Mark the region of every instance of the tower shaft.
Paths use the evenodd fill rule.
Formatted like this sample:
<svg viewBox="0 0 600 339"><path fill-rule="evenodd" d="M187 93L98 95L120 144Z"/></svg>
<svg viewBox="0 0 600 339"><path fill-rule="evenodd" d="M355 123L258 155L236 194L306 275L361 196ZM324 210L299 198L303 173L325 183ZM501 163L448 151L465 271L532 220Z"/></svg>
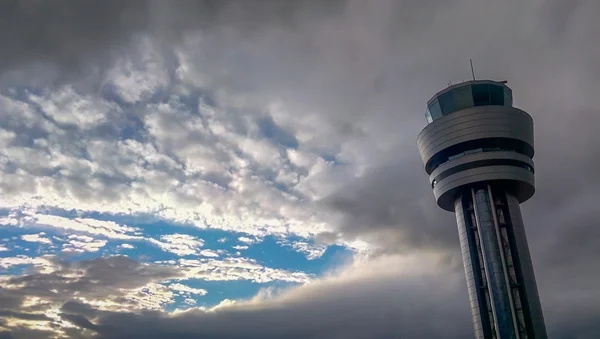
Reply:
<svg viewBox="0 0 600 339"><path fill-rule="evenodd" d="M471 308L476 338L546 338L546 333L526 238L517 199L499 187L489 183L481 183L462 189L455 201L455 210Z"/></svg>

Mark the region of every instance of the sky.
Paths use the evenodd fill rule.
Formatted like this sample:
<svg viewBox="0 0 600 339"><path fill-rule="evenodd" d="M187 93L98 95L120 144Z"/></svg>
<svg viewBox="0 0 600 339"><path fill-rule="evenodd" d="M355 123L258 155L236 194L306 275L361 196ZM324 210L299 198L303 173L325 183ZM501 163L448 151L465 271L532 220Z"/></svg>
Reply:
<svg viewBox="0 0 600 339"><path fill-rule="evenodd" d="M13 0L0 3L0 338L315 338L469 338L473 331L454 215L437 208L417 150L416 136L425 125L425 103L437 90L471 78L470 58L479 79L507 80L513 91L515 106L529 112L535 123L536 195L521 206L549 337L560 339L588 339L600 334L600 228L597 221L600 162L598 143L600 77L599 2L594 0L492 0L254 1L55 1Z"/></svg>

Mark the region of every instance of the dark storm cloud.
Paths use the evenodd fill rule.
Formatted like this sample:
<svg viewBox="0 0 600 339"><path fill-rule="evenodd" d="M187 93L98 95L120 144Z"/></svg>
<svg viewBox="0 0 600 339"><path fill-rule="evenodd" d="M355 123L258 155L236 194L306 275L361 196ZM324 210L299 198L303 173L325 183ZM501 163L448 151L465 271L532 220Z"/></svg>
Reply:
<svg viewBox="0 0 600 339"><path fill-rule="evenodd" d="M0 334L11 338L52 338L56 333L51 330L36 330L22 324L14 325L9 322L15 319L32 323L43 323L54 329L62 327L54 318L49 317L46 312L61 305L61 317L82 328L94 328L85 316L101 314L90 306L73 300L75 298L115 302L124 307L135 307L137 302L123 298L126 291L141 287L150 282L180 277L176 269L142 264L126 257L116 256L71 262L54 262L56 270L50 273L33 273L9 277L3 283L6 287L0 289L0 329L5 328L11 330ZM79 338L88 337L78 328L61 329L66 331L69 338ZM37 301L24 306L23 299L37 297Z"/></svg>
<svg viewBox="0 0 600 339"><path fill-rule="evenodd" d="M43 301L52 299L65 301L60 308L59 317L78 327L69 329L72 338L220 338L374 338L418 337L423 338L463 338L471 332L467 301L459 292L464 288L462 274L454 272L447 267L436 265L424 266L416 259L404 260L400 257L384 256L377 261L349 268L341 275L284 292L276 296L245 302L239 305L227 306L210 311L194 310L175 315L159 311L121 312L102 310L80 301L68 300L74 296L64 291L75 289L68 280L36 286L34 290L18 287L15 292L28 296L41 296ZM0 320L4 317L48 323L52 327L58 328L58 324L43 313L48 308L26 312L0 310ZM114 264L122 268L129 267L134 269L101 269L108 277L104 281L115 280L115 274L135 276L133 278L118 278L123 280L138 281L136 271L139 264L127 259L127 264ZM90 261L74 262L67 266L73 270L63 270L63 275L72 275L76 268L105 266L116 261L114 257ZM114 301L115 289L97 287L92 297L88 290L79 289L78 297L91 297L101 301L105 298ZM51 337L51 332L33 332L25 327L10 327L12 338ZM24 284L39 280L35 273L21 277L17 282ZM80 281L98 277L94 271L87 269ZM112 285L132 287L132 284L115 283ZM50 295L58 293L61 297L56 299ZM444 272L444 279L439 279L440 272Z"/></svg>
<svg viewBox="0 0 600 339"><path fill-rule="evenodd" d="M323 200L325 204L347 216L339 229L340 236L352 238L358 234L379 244L387 251L409 251L420 248L457 252L458 242L453 215L437 208L416 150L416 134L426 125L422 113L427 98L445 86L445 79L465 79L467 70L458 66L474 55L477 75L507 80L515 93L515 105L527 111L534 117L536 138L536 195L522 207L549 333L556 338L592 338L600 331L594 315L600 313L598 286L600 282L600 254L596 196L600 186L595 176L600 170L597 127L600 123L600 111L596 102L600 87L597 81L600 68L595 60L600 57L600 47L587 43L593 40L600 28L594 15L600 9L596 1L581 1L565 4L559 1L546 1L533 8L511 2L487 7L465 2L453 9L432 13L429 27L411 38L413 53L423 56L423 62L414 65L421 73L421 79L406 78L411 82L387 90L397 90L400 107L409 107L418 100L421 106L410 113L400 108L397 114L407 120L405 124L392 124L398 133L410 136L412 144L402 140L395 156L370 171L359 180ZM430 78L432 68L439 72L437 83ZM419 128L413 122L413 116L421 120Z"/></svg>
<svg viewBox="0 0 600 339"><path fill-rule="evenodd" d="M522 6L512 2L500 5L477 5L462 0L456 8L431 12L429 25L409 39L413 44L402 52L411 55L422 55L423 61L412 64L421 76L404 78L404 84L390 84L379 91L396 92L396 99L387 101L387 110L395 112L396 116L383 120L400 135L395 153L384 153L381 166L377 166L354 183L324 199L324 203L349 216L339 232L348 235L381 233L385 245L404 250L408 247L455 247L457 243L452 215L437 208L416 149L416 136L426 123L422 113L428 98L448 83L443 79L467 79L468 57L475 55L476 72L482 76L508 80L514 91L517 105L533 115L536 126L536 162L537 194L525 207L525 217L531 217L526 208L540 209L533 218L545 218L542 209L559 201L568 201L588 191L596 190L597 185L588 175L594 172L600 162L598 151L592 145L598 141L593 130L600 120L593 102L594 93L599 89L597 82L587 74L599 71L593 58L579 56L588 53L600 56L598 47L586 44L587 39L592 39L593 31L581 30L582 25L589 28L590 23L574 25L576 15L585 16L585 11L597 5L592 1L580 1L563 8L558 1L546 1L539 7ZM569 60L587 61L569 65ZM536 220L526 220L526 224L537 224ZM569 163L569 168L556 165ZM493 17L492 12L504 14ZM432 74L431 70L439 71L438 75Z"/></svg>
<svg viewBox="0 0 600 339"><path fill-rule="evenodd" d="M0 52L0 74L21 67L31 67L37 63L60 68L59 78L69 78L75 74L79 76L90 73L89 66L94 65L103 68L107 66L107 59L127 42L131 35L140 31L145 25L145 3L141 1L60 1L50 2L31 0L11 0L0 3L0 42L4 46Z"/></svg>
<svg viewBox="0 0 600 339"><path fill-rule="evenodd" d="M0 310L9 309L18 309L22 303L23 299L23 297L11 291L4 288L0 288Z"/></svg>
<svg viewBox="0 0 600 339"><path fill-rule="evenodd" d="M97 310L91 306L87 304L75 301L67 301L62 305L61 310L65 314L75 314L80 316L89 317L93 317L97 314Z"/></svg>
<svg viewBox="0 0 600 339"><path fill-rule="evenodd" d="M66 314L64 313L60 315L63 319L67 320L77 326L81 328L89 329L93 330L97 330L98 328L95 324L91 323L85 316L76 314Z"/></svg>
<svg viewBox="0 0 600 339"><path fill-rule="evenodd" d="M388 270L384 266L382 271L377 270L378 280L368 275L340 278L305 286L297 290L288 292L274 299L223 308L208 312L196 310L173 316L160 312L147 312L139 314L115 312L93 312L88 307L73 304L63 307L64 318L82 327L96 332L99 338L129 338L133 337L158 338L321 338L326 339L345 338L462 338L471 334L467 301L454 292L463 288L462 274L449 273L443 282L430 274L415 273L412 277L403 276L398 267ZM389 260L388 263L402 265L402 261Z"/></svg>
<svg viewBox="0 0 600 339"><path fill-rule="evenodd" d="M41 330L31 329L24 327L19 327L10 330L12 331L4 331L0 330L0 339L18 339L22 338L31 339L44 339L51 338L55 334L51 331L47 331Z"/></svg>
<svg viewBox="0 0 600 339"><path fill-rule="evenodd" d="M453 215L448 213L433 213L435 204L425 175L421 173L422 167L417 159L401 155L401 158L378 167L363 177L359 181L324 199L322 203L345 215L340 228L340 236L347 239L364 238L380 246L386 251L410 252L418 248L438 247L444 249L456 247L457 236Z"/></svg>
<svg viewBox="0 0 600 339"><path fill-rule="evenodd" d="M43 314L27 313L18 312L6 310L0 310L0 318L15 318L25 320L50 321L49 320L51 319L47 317L47 316Z"/></svg>
<svg viewBox="0 0 600 339"><path fill-rule="evenodd" d="M98 297L118 297L122 294L121 289L132 289L157 280L163 280L180 276L176 269L164 267L145 265L124 256L115 256L113 257L99 258L77 262L57 262L58 269L50 273L35 273L19 276L10 277L7 281L7 286L16 286L6 290L6 295L27 296L37 296L56 301L67 301L75 296Z"/></svg>
<svg viewBox="0 0 600 339"><path fill-rule="evenodd" d="M122 1L116 0L94 1L60 0L51 2L34 0L10 0L0 3L0 74L18 67L29 67L36 64L45 64L56 67L61 71L59 77L86 76L91 72L104 71L112 59L122 53L137 34L149 34L171 44L179 39L188 30L211 29L217 25L241 28L247 33L274 24L281 26L292 25L298 13L310 13L317 15L323 14L310 8L334 10L340 2L334 1L315 7L316 1L289 2L273 1L253 1L249 2L206 0L193 1L189 0L178 1L176 7L163 1L145 0Z"/></svg>

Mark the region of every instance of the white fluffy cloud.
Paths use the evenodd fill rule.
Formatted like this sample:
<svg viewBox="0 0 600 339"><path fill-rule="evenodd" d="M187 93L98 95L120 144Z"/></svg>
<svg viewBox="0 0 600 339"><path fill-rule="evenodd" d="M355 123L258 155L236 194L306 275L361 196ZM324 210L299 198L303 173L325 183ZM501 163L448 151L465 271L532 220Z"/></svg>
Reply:
<svg viewBox="0 0 600 339"><path fill-rule="evenodd" d="M31 102L37 104L47 115L50 120L60 125L71 125L86 129L97 126L105 121L111 111L120 111L120 107L117 105L98 98L93 96L82 95L76 92L74 88L70 87L64 87L59 90L50 93L45 97L34 95L29 96Z"/></svg>
<svg viewBox="0 0 600 339"><path fill-rule="evenodd" d="M150 243L151 243L159 247L164 251L170 252L176 254L180 256L185 256L199 253L200 248L204 245L204 241L196 237L190 235L184 234L171 234L169 235L164 235L160 237L161 241L153 239L149 239Z"/></svg>
<svg viewBox="0 0 600 339"><path fill-rule="evenodd" d="M47 214L37 214L29 215L25 214L17 219L18 224L22 226L49 227L70 232L78 232L96 236L100 236L111 239L120 239L124 240L135 239L142 239L142 237L134 235L139 229L118 224L111 221L105 221L88 218L68 218L60 216Z"/></svg>
<svg viewBox="0 0 600 339"><path fill-rule="evenodd" d="M114 86L121 99L129 103L135 103L147 98L157 91L167 86L169 79L162 56L157 51L152 40L147 37L139 39L136 43L137 48L131 57L120 59L115 66L109 73L109 80L103 85L108 86Z"/></svg>
<svg viewBox="0 0 600 339"><path fill-rule="evenodd" d="M153 92L167 86L164 61L150 39L142 39L136 48L140 54L122 58L105 83L123 100L130 103L139 102L141 110L129 111L111 101L77 91L72 85L38 92L21 97L1 96L4 118L12 123L0 128L0 164L6 173L0 181L2 192L0 207L15 211L27 208L33 213L22 224L29 225L33 223L105 236L109 238L132 239L134 230L111 225L103 229L87 220L71 220L38 212L43 206L67 210L126 214L149 213L172 221L245 233L256 236L291 233L307 237L328 229L327 216L317 216L311 208L311 198L323 196L315 191L330 179L323 173L329 170L319 155L318 147L284 147L270 129L282 130L295 140L298 130L285 116L293 114L280 105L276 114L252 113L273 104L268 101L262 103L263 107L243 104L234 93L217 107L206 103L202 96L189 100L191 94L202 90L180 78L181 84L172 88L172 94L162 103L146 103ZM25 128L31 131L30 146L25 146L15 131ZM184 57L176 61L186 68ZM306 142L314 144L314 138L305 138Z"/></svg>
<svg viewBox="0 0 600 339"><path fill-rule="evenodd" d="M19 255L12 257L6 257L0 258L0 267L5 268L9 268L14 266L25 265L33 265L37 269L42 272L50 272L54 270L55 266L51 259L53 258L49 256L42 256L34 258L23 255Z"/></svg>
<svg viewBox="0 0 600 339"><path fill-rule="evenodd" d="M205 245L203 240L187 234L169 234L160 236L160 240L143 236L140 228L131 227L110 221L106 221L89 218L69 218L55 215L22 213L21 215L12 214L4 218L3 223L0 219L0 224L37 228L50 227L56 230L69 233L67 243L63 244L63 252L96 252L107 244L109 240L128 240L145 241L158 247L162 250L182 256L193 255L201 255L207 257L220 257L220 252L208 249L200 249ZM45 232L37 234L22 235L22 241L35 242L51 245L52 241L44 236ZM134 249L132 244L122 244L117 247L124 249Z"/></svg>
<svg viewBox="0 0 600 339"><path fill-rule="evenodd" d="M248 244L252 244L256 243L260 241L260 239L247 237L245 236L241 236L243 237L238 237L238 241L244 243Z"/></svg>
<svg viewBox="0 0 600 339"><path fill-rule="evenodd" d="M297 272L281 269L276 269L264 266L260 264L255 260L249 258L237 257L233 257L220 260L211 258L203 259L181 259L167 264L180 268L184 273L186 279L199 279L211 281L247 280L259 283L265 283L275 281L280 281L303 284L309 282L314 279L314 276L303 272Z"/></svg>
<svg viewBox="0 0 600 339"><path fill-rule="evenodd" d="M136 305L135 308L142 310L161 310L167 305L174 303L174 294L172 290L165 286L157 283L148 283L148 284L132 290L123 296L132 303L130 304Z"/></svg>
<svg viewBox="0 0 600 339"><path fill-rule="evenodd" d="M170 284L169 287L171 290L179 292L186 294L193 294L202 296L207 294L208 292L204 289L198 289L187 286L179 283L174 283L176 284Z"/></svg>
<svg viewBox="0 0 600 339"><path fill-rule="evenodd" d="M316 245L310 244L306 242L295 242L290 246L297 251L306 255L307 259L311 260L319 258L326 252L327 246L321 245Z"/></svg>
<svg viewBox="0 0 600 339"><path fill-rule="evenodd" d="M41 232L43 233L35 234L31 234L23 235L22 234L21 239L28 242L35 242L48 245L52 245L52 241L48 238L44 237L45 233Z"/></svg>
<svg viewBox="0 0 600 339"><path fill-rule="evenodd" d="M199 253L201 256L210 257L219 257L220 255L217 251L206 249L204 249L199 252Z"/></svg>
<svg viewBox="0 0 600 339"><path fill-rule="evenodd" d="M65 252L96 252L107 244L107 240L101 240L95 239L91 237L83 235L69 235L67 243L63 244L62 251Z"/></svg>
<svg viewBox="0 0 600 339"><path fill-rule="evenodd" d="M197 304L196 300L188 298L184 300L184 303L188 305L191 305L192 306Z"/></svg>

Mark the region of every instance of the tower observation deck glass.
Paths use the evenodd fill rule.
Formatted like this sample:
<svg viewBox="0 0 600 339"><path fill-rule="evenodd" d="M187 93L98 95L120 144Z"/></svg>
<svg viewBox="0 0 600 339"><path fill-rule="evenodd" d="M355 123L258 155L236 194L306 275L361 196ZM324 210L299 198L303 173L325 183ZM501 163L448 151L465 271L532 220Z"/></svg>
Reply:
<svg viewBox="0 0 600 339"><path fill-rule="evenodd" d="M455 212L476 339L504 339L508 338L525 339L547 338L543 316L519 205L534 195L534 163L533 120L526 112L513 107L512 91L502 82L484 80L467 82L451 86L437 93L427 104L426 116L428 124L419 135L417 140L421 156L438 206L445 210Z"/></svg>
<svg viewBox="0 0 600 339"><path fill-rule="evenodd" d="M470 107L494 105L507 106L512 106L512 90L502 83L498 83L489 81L474 81L472 82L451 86L434 96L428 103L425 115L428 122L428 124L441 117L466 108Z"/></svg>

